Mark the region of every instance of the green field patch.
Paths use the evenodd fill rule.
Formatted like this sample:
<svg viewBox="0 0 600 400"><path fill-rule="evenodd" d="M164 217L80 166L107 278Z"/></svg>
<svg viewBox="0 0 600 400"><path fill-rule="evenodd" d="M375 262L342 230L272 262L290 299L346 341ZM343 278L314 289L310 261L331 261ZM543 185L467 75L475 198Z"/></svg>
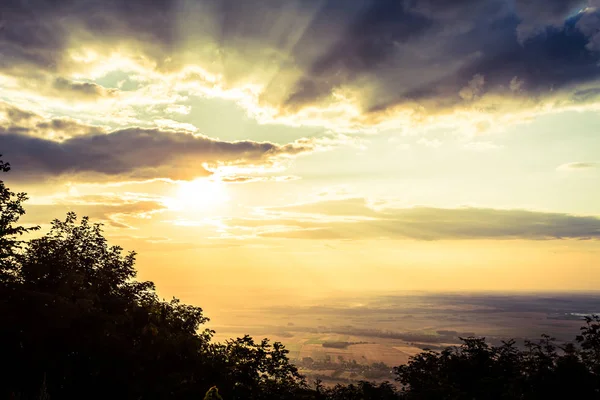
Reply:
<svg viewBox="0 0 600 400"><path fill-rule="evenodd" d="M304 344L296 342L294 343L289 343L285 344L285 348L291 352L296 351L300 351L303 345Z"/></svg>

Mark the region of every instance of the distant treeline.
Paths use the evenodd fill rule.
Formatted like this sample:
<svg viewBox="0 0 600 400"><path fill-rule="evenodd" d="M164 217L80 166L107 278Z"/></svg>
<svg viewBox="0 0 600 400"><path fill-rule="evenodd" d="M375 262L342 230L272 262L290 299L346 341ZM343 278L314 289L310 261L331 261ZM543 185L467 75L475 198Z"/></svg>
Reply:
<svg viewBox="0 0 600 400"><path fill-rule="evenodd" d="M0 378L0 399L41 400L171 399L176 400L277 400L300 399L312 400L473 399L600 399L600 317L588 317L575 341L559 348L550 337L545 336L537 343L528 342L525 349L516 348L513 340L494 347L481 338L465 338L462 345L437 352L426 351L411 358L408 364L393 369L393 375L401 386L401 391L389 383L362 382L325 388L321 381L307 382L288 358L289 351L280 343L246 336L219 343L213 341L214 331L201 328L208 320L200 308L182 303L176 299L165 301L157 296L153 282L136 281L135 253L123 254L122 248L109 246L99 225L69 212L64 220L54 220L49 233L25 242L22 236L37 228L18 225L27 195L13 192L0 180L0 352L3 368ZM394 337L419 342L429 338L402 335ZM0 160L0 172L9 172L9 165Z"/></svg>
<svg viewBox="0 0 600 400"><path fill-rule="evenodd" d="M404 332L388 330L360 328L349 326L335 326L330 328L322 327L318 329L309 327L297 327L292 330L298 332L323 333L363 337L403 340L407 342L428 343L446 343L450 340L462 337L469 337L475 334L472 332L468 332L446 331L442 330L438 331L434 334L428 334L416 332Z"/></svg>
<svg viewBox="0 0 600 400"><path fill-rule="evenodd" d="M369 344L369 342L356 342L336 341L327 341L323 343L322 342L322 347L329 348L344 349L350 346L355 345L365 344Z"/></svg>

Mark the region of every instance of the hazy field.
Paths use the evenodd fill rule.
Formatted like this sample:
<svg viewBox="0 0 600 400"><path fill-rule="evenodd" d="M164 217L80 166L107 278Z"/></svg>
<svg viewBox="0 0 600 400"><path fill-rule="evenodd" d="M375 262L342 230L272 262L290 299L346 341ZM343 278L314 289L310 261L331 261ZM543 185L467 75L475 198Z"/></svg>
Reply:
<svg viewBox="0 0 600 400"><path fill-rule="evenodd" d="M379 297L331 299L302 307L276 307L256 309L227 310L210 326L217 331L216 340L222 340L247 333L259 338L266 337L283 342L290 351L290 356L310 378L319 377L330 383L369 378L376 380L391 379L390 367L406 363L410 357L427 348L434 350L461 343L459 337L479 336L495 344L509 338L516 338L520 345L527 339L535 339L545 332L560 341L573 340L583 322L582 315L600 313L600 294L564 294L528 296L524 295L459 295L447 294L429 295L417 294Z"/></svg>

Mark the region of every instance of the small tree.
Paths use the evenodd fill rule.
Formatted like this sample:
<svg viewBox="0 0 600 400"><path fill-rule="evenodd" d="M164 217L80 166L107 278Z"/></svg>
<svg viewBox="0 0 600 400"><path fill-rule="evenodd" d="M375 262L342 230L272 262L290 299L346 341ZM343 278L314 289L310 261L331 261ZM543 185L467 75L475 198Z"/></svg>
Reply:
<svg viewBox="0 0 600 400"><path fill-rule="evenodd" d="M16 265L15 257L23 242L22 240L18 240L18 237L28 232L39 229L39 227L26 228L17 224L21 216L25 214L23 204L28 198L25 193L15 193L5 186L4 181L0 180L0 281L4 283L13 281L16 277L17 263ZM0 172L6 173L10 171L10 164L5 162L0 159Z"/></svg>
<svg viewBox="0 0 600 400"><path fill-rule="evenodd" d="M586 325L581 328L581 334L576 337L576 340L581 347L581 356L586 366L591 370L594 375L596 390L600 397L600 316L595 315L585 317Z"/></svg>

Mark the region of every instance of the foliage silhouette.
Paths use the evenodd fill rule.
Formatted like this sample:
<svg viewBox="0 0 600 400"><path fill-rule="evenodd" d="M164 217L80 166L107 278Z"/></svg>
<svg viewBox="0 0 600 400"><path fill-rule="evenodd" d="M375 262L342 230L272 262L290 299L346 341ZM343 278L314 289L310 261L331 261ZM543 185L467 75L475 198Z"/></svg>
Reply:
<svg viewBox="0 0 600 400"><path fill-rule="evenodd" d="M15 193L6 187L4 181L0 180L0 279L4 282L11 281L16 278L16 273L17 265L14 257L24 242L17 238L26 233L39 229L39 227L26 228L21 226L16 225L20 217L25 214L23 204L27 199L26 193ZM0 171L5 173L10 171L10 164L3 162L0 157Z"/></svg>
<svg viewBox="0 0 600 400"><path fill-rule="evenodd" d="M569 343L561 347L557 346L554 339L544 334L538 342L525 342L525 350L518 349L513 340L504 343L500 346L490 346L481 338L464 338L461 347L448 348L439 353L427 351L412 357L408 364L395 368L397 379L403 386L402 396L406 399L538 399L581 398L596 399L600 398L600 381L598 373L598 345L600 337L600 319L597 315L585 318L586 324L574 343Z"/></svg>
<svg viewBox="0 0 600 400"><path fill-rule="evenodd" d="M409 363L394 369L400 389L389 383L361 382L327 388L318 380L312 389L288 358L288 352L282 344L265 339L257 341L248 336L219 343L212 342L214 332L201 327L208 321L201 308L183 304L176 298L166 302L158 297L153 283L136 281L135 253L124 254L120 247L108 245L100 226L69 212L64 220L54 220L47 235L24 242L20 237L32 230L18 225L26 195L12 192L0 181L0 350L5 368L0 377L0 398L39 399L181 399L268 400L304 399L308 400L479 399L538 399L571 398L600 399L600 317L589 316L574 342L559 347L551 337L545 336L520 348L511 340L500 346L491 346L482 338L464 337L462 346L447 348L440 352L425 351L411 358ZM10 166L0 160L0 172L9 172Z"/></svg>
<svg viewBox="0 0 600 400"><path fill-rule="evenodd" d="M204 400L223 400L218 391L218 388L213 386L209 390L206 394L204 398Z"/></svg>

